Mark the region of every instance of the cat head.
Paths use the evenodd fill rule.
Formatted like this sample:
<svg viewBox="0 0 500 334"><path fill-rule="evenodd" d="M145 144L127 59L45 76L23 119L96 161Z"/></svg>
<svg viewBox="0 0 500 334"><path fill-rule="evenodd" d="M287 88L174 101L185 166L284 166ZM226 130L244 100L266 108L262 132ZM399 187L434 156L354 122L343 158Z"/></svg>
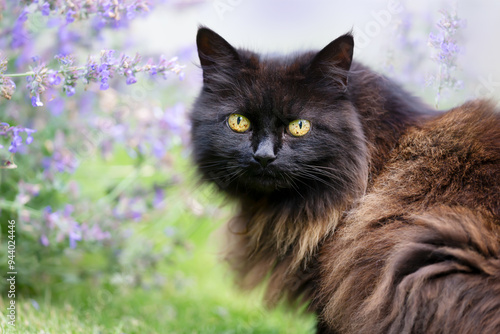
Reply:
<svg viewBox="0 0 500 334"><path fill-rule="evenodd" d="M194 158L204 180L212 182L231 195L255 198L269 197L284 198L319 196L339 201L363 191L366 185L367 173L367 150L357 111L349 99L349 71L351 66L354 43L350 33L339 37L318 52L307 52L291 56L279 57L266 57L250 51L235 48L212 30L203 27L198 30L197 39L198 52L203 73L203 87L191 113Z"/></svg>

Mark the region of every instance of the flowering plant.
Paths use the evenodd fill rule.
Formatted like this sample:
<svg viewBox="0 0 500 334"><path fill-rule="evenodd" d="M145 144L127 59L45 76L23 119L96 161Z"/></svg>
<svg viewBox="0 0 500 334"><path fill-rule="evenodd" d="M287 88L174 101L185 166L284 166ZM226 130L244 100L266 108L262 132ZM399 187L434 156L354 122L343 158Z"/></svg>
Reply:
<svg viewBox="0 0 500 334"><path fill-rule="evenodd" d="M438 30L437 33L431 32L429 35L428 43L435 51L433 58L439 67L438 74L430 77L429 83L434 85L437 91L436 93L435 104L437 108L443 92L447 88L453 90L457 90L463 88L463 82L453 75L457 68L457 60L461 50L457 40L460 29L466 27L466 21L458 17L456 11L451 12L447 11L441 11L442 16L437 25Z"/></svg>
<svg viewBox="0 0 500 334"><path fill-rule="evenodd" d="M0 13L13 13L1 17L0 56L0 215L2 224L14 218L19 226L18 239L31 242L20 242L18 248L23 254L18 267L21 272L20 288L37 291L40 277L50 281L63 279L73 270L85 270L76 261L91 249L106 256L111 262L100 269L109 273L108 278L125 270L132 270L134 261L153 264L169 254L161 251L148 254L156 260L144 261L144 255L120 251L132 238L135 223L145 216L165 211L165 188L176 182L164 179L166 175L173 175L171 164L166 163L179 145L187 143L188 125L183 104L151 87L166 89L174 84L170 77L184 78L184 68L175 57L130 55L107 47L111 36L127 29L133 20L146 14L161 2L140 0L8 1L0 0ZM100 161L107 161L106 166L116 166L122 172L95 170ZM170 229L161 242L166 245L177 236ZM100 182L89 173L97 171L102 177ZM142 182L146 176L155 178L155 182ZM47 263L52 263L53 272L47 272ZM120 268L111 263L123 263ZM147 275L146 269L139 275Z"/></svg>

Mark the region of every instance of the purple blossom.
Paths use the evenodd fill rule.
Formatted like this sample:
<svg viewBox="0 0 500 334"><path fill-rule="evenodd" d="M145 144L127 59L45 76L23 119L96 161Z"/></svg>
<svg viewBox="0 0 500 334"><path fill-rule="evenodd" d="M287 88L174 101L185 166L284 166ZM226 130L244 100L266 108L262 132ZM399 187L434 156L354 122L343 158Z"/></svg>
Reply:
<svg viewBox="0 0 500 334"><path fill-rule="evenodd" d="M117 204L113 210L113 214L116 218L121 219L128 219L138 221L142 218L143 214L147 211L147 207L144 199L137 197L132 197L132 198L124 196L120 196Z"/></svg>
<svg viewBox="0 0 500 334"><path fill-rule="evenodd" d="M22 145L23 141L21 136L19 134L19 129L15 128L14 127L13 134L11 144L9 147L8 151L12 153L16 153Z"/></svg>
<svg viewBox="0 0 500 334"><path fill-rule="evenodd" d="M109 84L110 72L107 68L107 66L108 65L104 64L100 66L100 70L101 69L99 72L101 84L100 85L100 90L106 90L109 88Z"/></svg>
<svg viewBox="0 0 500 334"><path fill-rule="evenodd" d="M137 81L131 70L128 70L126 73L126 84L129 85L136 83Z"/></svg>
<svg viewBox="0 0 500 334"><path fill-rule="evenodd" d="M23 132L27 134L27 138L25 142L28 145L32 143L33 139L32 135L36 130L28 128L24 128L19 126L11 127L8 123L2 122L4 123L0 123L0 137L7 138L11 140L10 145L8 151L11 153L15 153L19 151L23 146L23 139L21 135Z"/></svg>
<svg viewBox="0 0 500 334"><path fill-rule="evenodd" d="M81 229L78 223L74 222L72 222L70 230L68 233L68 236L70 248L76 248L76 242L82 240L81 231Z"/></svg>
<svg viewBox="0 0 500 334"><path fill-rule="evenodd" d="M57 116L61 115L64 111L64 108L65 104L64 99L63 99L59 97L55 97L50 103L47 103L47 107L49 111L50 111L52 115Z"/></svg>
<svg viewBox="0 0 500 334"><path fill-rule="evenodd" d="M99 225L99 224L95 223L89 228L87 224L84 222L81 226L81 228L83 239L91 241L100 241L104 240L109 239L111 238L111 234L107 231L103 231Z"/></svg>
<svg viewBox="0 0 500 334"><path fill-rule="evenodd" d="M27 135L26 144L30 145L33 141L33 139L32 134L37 131L36 130L27 128L24 128L24 131Z"/></svg>
<svg viewBox="0 0 500 334"><path fill-rule="evenodd" d="M57 36L58 38L58 51L61 57L63 54L64 56L69 55L74 52L74 47L75 43L79 41L81 37L79 34L74 31L69 29L67 25L62 25L58 30Z"/></svg>
<svg viewBox="0 0 500 334"><path fill-rule="evenodd" d="M69 97L73 96L76 92L75 87L70 85L65 85L63 89L66 93L67 96Z"/></svg>
<svg viewBox="0 0 500 334"><path fill-rule="evenodd" d="M76 12L74 10L70 9L69 9L66 14L66 23L69 23L67 24L74 22L75 20L74 15L75 17Z"/></svg>
<svg viewBox="0 0 500 334"><path fill-rule="evenodd" d="M32 96L31 101L33 107L38 107L43 106L43 102L41 102L40 98L40 94L36 94L36 96Z"/></svg>
<svg viewBox="0 0 500 334"><path fill-rule="evenodd" d="M32 106L37 107L43 106L42 96L48 88L61 85L62 83L62 89L68 97L73 96L76 92L76 85L79 79L87 83L96 82L100 82L100 90L107 90L110 86L110 80L116 74L125 76L127 85L133 84L137 82L136 74L140 72L148 72L152 75L159 73L163 74L164 78L168 78L168 73L173 73L182 78L183 74L182 70L184 66L178 65L176 56L167 61L165 57L161 56L158 65L154 65L151 59L144 65L140 65L141 57L137 54L132 58L122 54L118 62L114 56L115 50L102 50L98 63L93 56L89 57L85 66L78 66L73 56L61 54L55 56L61 66L58 70L50 69L35 56L32 60L36 63L31 72L26 73L26 87L30 93L30 99ZM0 57L0 93L5 97L10 99L16 87L14 83L7 75L3 74L6 67L6 59Z"/></svg>
<svg viewBox="0 0 500 334"><path fill-rule="evenodd" d="M41 188L41 184L33 184L27 183L22 180L18 182L18 193L17 193L15 202L20 204L21 206L26 204L27 203L34 197L38 196L40 192Z"/></svg>
<svg viewBox="0 0 500 334"><path fill-rule="evenodd" d="M130 20L134 19L136 15L136 11L137 7L135 4L132 4L126 7L126 17L129 21Z"/></svg>
<svg viewBox="0 0 500 334"><path fill-rule="evenodd" d="M44 2L42 6L41 12L43 16L49 16L50 14L50 4L48 2Z"/></svg>
<svg viewBox="0 0 500 334"><path fill-rule="evenodd" d="M31 98L31 102L33 107L38 107L43 106L40 96L46 89L46 81L48 72L46 67L43 63L39 62L37 57L33 57L33 61L38 63L32 70L33 74L26 77L27 84L26 87L29 90Z"/></svg>
<svg viewBox="0 0 500 334"><path fill-rule="evenodd" d="M48 84L52 86L56 86L60 84L61 84L62 80L61 78L57 72L53 70L49 70L48 72L47 79Z"/></svg>
<svg viewBox="0 0 500 334"><path fill-rule="evenodd" d="M57 211L53 212L52 208L49 206L45 208L43 214L43 218L45 222L45 226L50 230L53 230L57 232L56 241L61 242L67 237L71 248L75 248L78 241L82 240L82 231L80 225L76 222L72 216L74 210L72 205L67 204L62 211ZM42 244L48 245L49 241L46 236L46 240L42 241L41 239Z"/></svg>
<svg viewBox="0 0 500 334"><path fill-rule="evenodd" d="M442 17L437 25L438 29L437 33L431 32L428 39L428 44L436 50L435 54L433 58L439 66L438 74L429 78L429 84L433 84L437 87L436 102L436 107L438 107L439 101L445 88L456 90L463 86L462 82L454 77L454 72L457 66L458 56L462 51L457 42L457 34L460 28L466 27L466 22L458 18L456 12L451 13L446 11L441 11Z"/></svg>
<svg viewBox="0 0 500 334"><path fill-rule="evenodd" d="M20 48L26 45L27 41L28 41L29 37L28 31L26 30L25 23L28 18L28 10L25 8L18 18L16 20L12 29L11 35L12 37L11 47L14 49Z"/></svg>
<svg viewBox="0 0 500 334"><path fill-rule="evenodd" d="M43 246L48 247L50 244L48 237L44 234L42 234L40 238L40 242Z"/></svg>
<svg viewBox="0 0 500 334"><path fill-rule="evenodd" d="M154 186L155 193L154 194L153 203L153 207L155 208L159 208L164 207L165 201L164 203L165 197L165 190L162 188L158 186Z"/></svg>
<svg viewBox="0 0 500 334"><path fill-rule="evenodd" d="M106 19L104 18L103 17L101 13L98 13L94 18L92 21L92 27L95 31L99 33L106 25Z"/></svg>
<svg viewBox="0 0 500 334"><path fill-rule="evenodd" d="M70 55L60 54L59 54L54 57L56 59L57 59L60 64L61 64L63 68L72 66L74 63L74 57Z"/></svg>
<svg viewBox="0 0 500 334"><path fill-rule="evenodd" d="M39 195L41 188L41 184L33 184L27 183L21 180L18 184L20 192L28 194L30 196L31 196L35 197Z"/></svg>
<svg viewBox="0 0 500 334"><path fill-rule="evenodd" d="M42 166L45 170L45 174L48 176L52 175L53 172L66 173L74 173L79 164L77 156L67 146L66 137L62 131L58 131L55 136L54 140L52 142L52 149L51 156L45 157L42 161Z"/></svg>

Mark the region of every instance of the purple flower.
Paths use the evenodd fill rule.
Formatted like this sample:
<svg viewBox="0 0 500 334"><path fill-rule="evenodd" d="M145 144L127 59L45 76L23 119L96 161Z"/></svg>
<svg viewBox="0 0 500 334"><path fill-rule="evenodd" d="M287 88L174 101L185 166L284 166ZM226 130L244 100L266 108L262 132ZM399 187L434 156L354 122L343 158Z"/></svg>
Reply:
<svg viewBox="0 0 500 334"><path fill-rule="evenodd" d="M62 81L62 80L58 73L52 70L48 73L47 77L47 81L50 85L55 86L59 85Z"/></svg>
<svg viewBox="0 0 500 334"><path fill-rule="evenodd" d="M21 146L23 141L21 136L19 134L19 129L17 129L13 131L13 135L12 139L11 144L9 147L8 151L12 153L16 153Z"/></svg>
<svg viewBox="0 0 500 334"><path fill-rule="evenodd" d="M49 16L50 12L50 4L48 2L44 2L42 6L42 10L41 11L43 16Z"/></svg>
<svg viewBox="0 0 500 334"><path fill-rule="evenodd" d="M12 139L11 144L8 150L12 153L16 153L21 146L23 141L21 136L19 135L20 129L16 128L13 128L12 135Z"/></svg>
<svg viewBox="0 0 500 334"><path fill-rule="evenodd" d="M42 166L45 170L45 175L52 175L53 171L61 173L65 172L72 173L75 171L79 163L77 156L67 147L66 138L65 134L61 131L58 131L52 143L53 149L51 157L45 157L42 161Z"/></svg>
<svg viewBox="0 0 500 334"><path fill-rule="evenodd" d="M51 206L46 206L43 210L43 217L47 224L47 225L49 228L50 229L54 228L54 226L51 215L53 211Z"/></svg>
<svg viewBox="0 0 500 334"><path fill-rule="evenodd" d="M136 13L137 6L134 4L127 6L126 11L126 16L128 20L133 20L136 14L135 11Z"/></svg>
<svg viewBox="0 0 500 334"><path fill-rule="evenodd" d="M76 248L77 243L75 242L83 240L82 239L80 226L78 223L74 222L72 222L70 226L70 229L68 233L68 236L70 248Z"/></svg>
<svg viewBox="0 0 500 334"><path fill-rule="evenodd" d="M165 197L165 193L164 189L158 186L154 186L155 192L153 200L153 207L155 208L159 208L163 207L165 203L164 204Z"/></svg>
<svg viewBox="0 0 500 334"><path fill-rule="evenodd" d="M38 94L35 96L31 97L31 102L33 107L39 107L43 106L43 102L41 102L40 97L40 95Z"/></svg>
<svg viewBox="0 0 500 334"><path fill-rule="evenodd" d="M14 127L10 127L8 123L0 123L0 136L11 138L11 142L8 150L10 153L14 153L18 152L23 145L23 139L21 135L22 132L26 132L28 136L25 143L29 145L33 141L32 134L37 131L32 129L27 128L23 128L18 126Z"/></svg>
<svg viewBox="0 0 500 334"><path fill-rule="evenodd" d="M133 74L129 74L128 76L127 74L126 84L129 85L136 83L137 81ZM131 70L130 72L132 72Z"/></svg>
<svg viewBox="0 0 500 334"><path fill-rule="evenodd" d="M11 47L14 49L24 47L28 40L28 31L26 30L25 23L28 17L28 10L25 8L21 14L16 20L13 27L11 34L12 38Z"/></svg>
<svg viewBox="0 0 500 334"><path fill-rule="evenodd" d="M104 232L98 224L96 223L90 228L88 228L88 225L84 223L81 227L82 233L83 236L85 240L90 240L99 241L109 239L111 238L111 235L108 231Z"/></svg>
<svg viewBox="0 0 500 334"><path fill-rule="evenodd" d="M100 57L100 62L96 61L94 57L89 57L85 66L80 66L76 64L73 56L61 54L55 56L61 67L57 70L48 68L45 64L41 62L39 56L31 59L37 63L30 72L24 73L27 82L26 87L30 93L30 99L32 106L37 107L44 106L42 100L42 96L48 89L53 93L52 87L62 85L62 89L68 97L73 96L76 91L75 86L80 79L86 83L96 82L100 82L100 90L107 90L110 86L110 80L116 74L125 76L127 85L135 84L137 80L136 74L140 72L150 72L151 76L161 72L166 79L168 73L172 72L183 78L182 66L177 63L177 58L175 57L167 61L165 57L161 57L158 65L154 65L150 59L146 65L140 65L141 57L137 54L132 58L122 54L119 60L114 57L115 50L102 50ZM0 57L0 94L9 100L16 86L11 79L2 75L6 67L6 60ZM52 95L46 100L51 101L55 98Z"/></svg>
<svg viewBox="0 0 500 334"><path fill-rule="evenodd" d="M67 24L74 22L75 18L74 17L76 13L74 10L70 9L69 9L66 15L66 23L69 23Z"/></svg>
<svg viewBox="0 0 500 334"><path fill-rule="evenodd" d="M438 74L429 78L428 82L435 85L437 87L436 102L436 107L438 107L439 101L443 94L443 90L447 88L454 90L460 89L461 85L461 81L455 78L453 73L457 67L458 54L462 51L457 43L456 36L458 29L465 26L465 21L458 18L457 14L453 12L441 11L442 17L437 25L438 29L437 33L430 33L429 35L428 44L436 50L435 54L433 58L437 63L439 67Z"/></svg>
<svg viewBox="0 0 500 334"><path fill-rule="evenodd" d="M64 87L64 91L65 91L67 96L70 97L74 95L75 93L75 87L69 85L65 85Z"/></svg>
<svg viewBox="0 0 500 334"><path fill-rule="evenodd" d="M26 144L30 145L33 141L33 139L32 134L37 131L36 130L27 128L24 128L24 132L25 131L27 135Z"/></svg>
<svg viewBox="0 0 500 334"><path fill-rule="evenodd" d="M164 142L160 140L155 140L153 144L153 154L159 159L163 158L164 157L167 150L166 146Z"/></svg>
<svg viewBox="0 0 500 334"><path fill-rule="evenodd" d="M101 13L98 13L94 18L92 21L92 26L94 30L98 33L106 26L106 19L104 18L103 17Z"/></svg>
<svg viewBox="0 0 500 334"><path fill-rule="evenodd" d="M53 212L51 206L45 207L43 216L47 227L51 230L57 230L58 232L56 240L61 241L66 237L68 237L70 247L75 248L78 241L82 240L82 231L80 225L75 221L71 215L73 212L73 206L68 204L65 207L62 212L58 211ZM46 241L48 245L48 238ZM43 241L41 240L41 241L43 245Z"/></svg>
<svg viewBox="0 0 500 334"><path fill-rule="evenodd" d="M72 56L63 54L59 54L53 57L58 60L59 63L64 66L70 66L74 64L74 59Z"/></svg>
<svg viewBox="0 0 500 334"><path fill-rule="evenodd" d="M99 75L101 79L100 82L101 80L100 90L107 90L109 87L109 82L110 72L107 68L107 65L104 64L100 66L101 70L100 69Z"/></svg>
<svg viewBox="0 0 500 334"><path fill-rule="evenodd" d="M61 115L63 113L65 104L63 99L59 97L57 97L55 98L47 104L47 108L48 108L52 115L57 116Z"/></svg>
<svg viewBox="0 0 500 334"><path fill-rule="evenodd" d="M120 219L131 219L135 221L139 221L144 213L147 209L145 203L143 199L138 197L128 198L130 197L120 196L118 203L113 210L113 215Z"/></svg>
<svg viewBox="0 0 500 334"><path fill-rule="evenodd" d="M40 243L44 246L46 247L49 246L50 243L47 236L44 234L42 234L40 238Z"/></svg>

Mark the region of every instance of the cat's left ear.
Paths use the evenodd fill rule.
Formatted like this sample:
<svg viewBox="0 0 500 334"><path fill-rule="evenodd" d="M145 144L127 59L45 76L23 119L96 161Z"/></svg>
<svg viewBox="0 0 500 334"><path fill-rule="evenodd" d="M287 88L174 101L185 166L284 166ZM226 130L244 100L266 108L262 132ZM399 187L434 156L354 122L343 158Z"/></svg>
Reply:
<svg viewBox="0 0 500 334"><path fill-rule="evenodd" d="M230 45L226 40L212 30L205 27L200 27L198 31L196 39L199 59L202 67L205 81L210 72L220 72L220 68L233 68L240 63L239 55L235 48Z"/></svg>
<svg viewBox="0 0 500 334"><path fill-rule="evenodd" d="M347 78L351 65L353 56L354 42L352 35L348 33L337 38L316 54L311 63L309 71L311 75L323 77L329 76L345 88L347 85Z"/></svg>

